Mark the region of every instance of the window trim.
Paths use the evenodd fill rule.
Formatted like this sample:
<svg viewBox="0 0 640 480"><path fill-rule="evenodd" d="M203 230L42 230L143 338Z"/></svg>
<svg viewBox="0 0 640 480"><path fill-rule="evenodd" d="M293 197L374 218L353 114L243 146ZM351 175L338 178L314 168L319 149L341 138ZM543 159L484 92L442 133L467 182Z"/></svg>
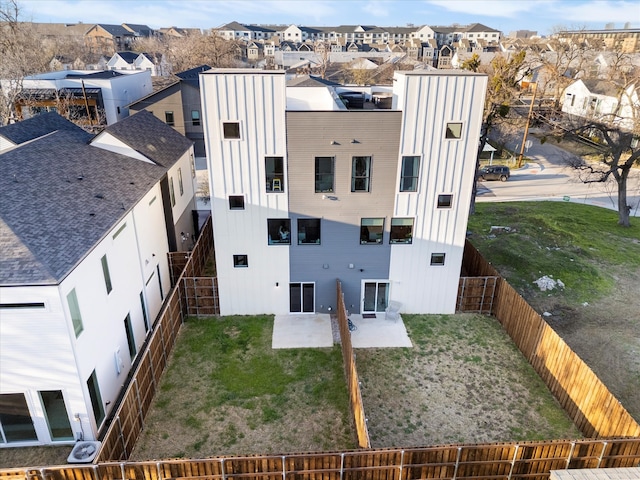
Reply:
<svg viewBox="0 0 640 480"><path fill-rule="evenodd" d="M392 217L391 220L390 227L389 244L395 245L397 244L401 245L412 244L413 242L413 236L415 224L415 219L412 217ZM408 221L409 219L411 222L411 229L410 236L408 241L404 241L397 239L393 239L393 233L394 227L402 227L408 225L408 224L399 223L398 221ZM395 221L396 225L393 225ZM405 234L405 240L407 237Z"/></svg>
<svg viewBox="0 0 640 480"><path fill-rule="evenodd" d="M291 245L291 219L287 218L268 218L267 220L268 246L277 245ZM276 227L278 240L273 240L274 236L271 234L272 230L276 234Z"/></svg>
<svg viewBox="0 0 640 480"><path fill-rule="evenodd" d="M379 245L383 244L385 217L362 217L360 225L360 245ZM363 228L366 228L370 226L375 227L380 227L380 237L375 239L374 241L371 241L371 233L367 228L368 235L363 235ZM366 225L364 224L366 220L373 221L381 221L381 225L370 224L372 225Z"/></svg>
<svg viewBox="0 0 640 480"><path fill-rule="evenodd" d="M242 140L242 131L240 121L224 121L226 122L222 122L221 129L222 127L222 139L225 140ZM238 133L237 136L227 136L227 134L226 129L229 124L229 126L233 125L237 126Z"/></svg>
<svg viewBox="0 0 640 480"><path fill-rule="evenodd" d="M370 155L362 155L360 156L352 156L351 173L351 193L371 193L372 159L374 158ZM360 158L368 159L367 171L366 175L356 175L356 170L355 165L356 159ZM356 189L356 180L360 180L362 179L366 179L366 189Z"/></svg>
<svg viewBox="0 0 640 480"><path fill-rule="evenodd" d="M335 189L335 156L314 156L314 189L315 193L333 193ZM328 159L330 163L330 173L318 173L318 161L322 159ZM319 189L319 176L324 177L331 175L331 187L328 189Z"/></svg>
<svg viewBox="0 0 640 480"><path fill-rule="evenodd" d="M453 200L454 196L451 192L450 194L438 194L438 196L436 200L436 207L439 209L451 209L453 206ZM448 202L443 201L445 197L448 197Z"/></svg>
<svg viewBox="0 0 640 480"><path fill-rule="evenodd" d="M309 217L311 218L297 218L297 227L296 231L297 235L297 245L321 245L322 229L322 223L321 218ZM318 229L318 237L316 242L311 242L303 241L301 235L305 234L305 241L306 239L306 227L304 232L301 232L301 226L302 228L301 222L308 222L310 221L317 221Z"/></svg>
<svg viewBox="0 0 640 480"><path fill-rule="evenodd" d="M445 265L445 261L446 255L444 252L440 252L436 253L432 253L431 255L430 262L430 266L443 266Z"/></svg>
<svg viewBox="0 0 640 480"><path fill-rule="evenodd" d="M234 254L233 257L233 264L234 268L248 268L248 255L246 254Z"/></svg>
<svg viewBox="0 0 640 480"><path fill-rule="evenodd" d="M458 140L462 138L462 136L463 122L447 122L445 126L445 139L450 140ZM459 131L457 135L457 137L455 131L450 128L455 125L459 125Z"/></svg>
<svg viewBox="0 0 640 480"><path fill-rule="evenodd" d="M245 196L243 195L229 195L228 198L229 206L229 210L245 210ZM234 203L239 201L240 199L241 201L241 205Z"/></svg>
<svg viewBox="0 0 640 480"><path fill-rule="evenodd" d="M283 156L273 155L268 155L264 157L265 177L266 193L283 193L286 191L285 172L285 164ZM274 160L274 171L271 175L271 179L267 169L267 164L270 158ZM277 168L275 167L279 159L281 172L276 172ZM276 185L276 181L278 181L278 190L275 189Z"/></svg>
<svg viewBox="0 0 640 480"><path fill-rule="evenodd" d="M401 163L400 179L399 192L417 192L418 190L420 174L421 155L403 155ZM410 175L412 176L405 175L405 160L412 159L417 163L417 167L415 175ZM413 185L413 189L404 188L405 179L414 179Z"/></svg>

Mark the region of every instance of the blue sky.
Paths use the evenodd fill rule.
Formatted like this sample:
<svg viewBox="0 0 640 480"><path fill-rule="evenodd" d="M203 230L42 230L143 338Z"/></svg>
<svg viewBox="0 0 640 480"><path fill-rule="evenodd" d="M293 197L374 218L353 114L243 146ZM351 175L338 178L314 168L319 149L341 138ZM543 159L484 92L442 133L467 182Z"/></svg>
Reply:
<svg viewBox="0 0 640 480"><path fill-rule="evenodd" d="M640 3L636 0L224 0L17 0L22 9L20 18L37 22L94 23L120 24L124 22L147 25L153 28L172 26L208 28L217 27L234 20L245 23L316 25L369 24L384 26L404 26L408 24L449 25L453 23L466 24L477 22L507 33L517 29L537 30L540 35L549 34L555 26L568 27L604 28L606 23L614 23L617 28L622 28L627 21L634 28L640 28Z"/></svg>

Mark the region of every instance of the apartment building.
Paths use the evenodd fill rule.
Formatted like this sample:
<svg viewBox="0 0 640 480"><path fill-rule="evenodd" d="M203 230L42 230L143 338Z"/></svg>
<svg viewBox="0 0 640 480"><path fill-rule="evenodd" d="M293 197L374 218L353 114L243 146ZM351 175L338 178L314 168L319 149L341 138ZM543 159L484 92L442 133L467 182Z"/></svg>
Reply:
<svg viewBox="0 0 640 480"><path fill-rule="evenodd" d="M382 312L391 300L401 302L403 313L453 313L455 307L487 77L469 72L416 71L395 73L393 87L348 88L312 80L287 84L284 72L241 69L212 69L200 75L205 143L208 156L221 315L235 314L329 312L335 308L336 278L342 282L347 308L356 313Z"/></svg>

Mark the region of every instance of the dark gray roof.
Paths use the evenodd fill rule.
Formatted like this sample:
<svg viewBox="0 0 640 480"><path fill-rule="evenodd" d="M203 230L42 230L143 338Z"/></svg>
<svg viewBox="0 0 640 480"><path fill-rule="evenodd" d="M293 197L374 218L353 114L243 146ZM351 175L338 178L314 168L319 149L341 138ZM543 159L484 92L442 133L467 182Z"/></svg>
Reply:
<svg viewBox="0 0 640 480"><path fill-rule="evenodd" d="M204 71L211 69L211 67L205 64L176 74L175 75L182 80L186 82L192 86L199 89L199 74Z"/></svg>
<svg viewBox="0 0 640 480"><path fill-rule="evenodd" d="M59 130L0 154L0 165L3 173L0 179L0 285L35 285L59 283L123 217L166 173L166 168L131 158L90 145L91 135L76 127L76 130Z"/></svg>
<svg viewBox="0 0 640 480"><path fill-rule="evenodd" d="M219 28L219 30L225 30L242 31L251 30L251 29L244 25L236 21L232 21Z"/></svg>
<svg viewBox="0 0 640 480"><path fill-rule="evenodd" d="M146 25L138 24L124 23L123 26L125 28L129 27L128 28L132 30L138 35L148 37L152 35L153 33L153 29L152 29Z"/></svg>
<svg viewBox="0 0 640 480"><path fill-rule="evenodd" d="M287 87L314 87L337 86L341 86L341 84L315 76L305 75L293 78L287 82Z"/></svg>
<svg viewBox="0 0 640 480"><path fill-rule="evenodd" d="M107 127L102 134L107 133L112 135L157 164L167 168L171 167L194 143L170 127L145 109L135 114Z"/></svg>
<svg viewBox="0 0 640 480"><path fill-rule="evenodd" d="M0 135L6 138L17 145L43 136L58 130L66 130L77 131L79 127L64 118L58 114L53 112L48 112L29 119L0 128Z"/></svg>
<svg viewBox="0 0 640 480"><path fill-rule="evenodd" d="M123 74L114 70L105 70L103 71L98 71L94 73L70 73L65 76L65 78L90 79L105 79L123 76Z"/></svg>
<svg viewBox="0 0 640 480"><path fill-rule="evenodd" d="M128 51L119 51L121 52L116 52L118 56L119 56L125 61L130 64L131 64L138 58L139 54L139 53L132 52Z"/></svg>
<svg viewBox="0 0 640 480"><path fill-rule="evenodd" d="M110 34L114 36L133 36L133 33L121 25L105 24L95 24L101 27L105 30Z"/></svg>

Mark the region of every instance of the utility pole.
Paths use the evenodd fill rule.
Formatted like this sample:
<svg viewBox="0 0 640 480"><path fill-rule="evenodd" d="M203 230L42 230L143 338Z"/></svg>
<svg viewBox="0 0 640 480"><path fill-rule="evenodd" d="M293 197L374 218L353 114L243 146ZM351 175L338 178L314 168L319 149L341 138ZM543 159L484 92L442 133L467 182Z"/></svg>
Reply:
<svg viewBox="0 0 640 480"><path fill-rule="evenodd" d="M530 122L533 110L534 103L537 89L537 82L531 82L530 85L533 92L530 105L526 124L522 143L520 153L518 157L517 164L517 168L522 167L523 162L523 158L529 127Z"/></svg>

